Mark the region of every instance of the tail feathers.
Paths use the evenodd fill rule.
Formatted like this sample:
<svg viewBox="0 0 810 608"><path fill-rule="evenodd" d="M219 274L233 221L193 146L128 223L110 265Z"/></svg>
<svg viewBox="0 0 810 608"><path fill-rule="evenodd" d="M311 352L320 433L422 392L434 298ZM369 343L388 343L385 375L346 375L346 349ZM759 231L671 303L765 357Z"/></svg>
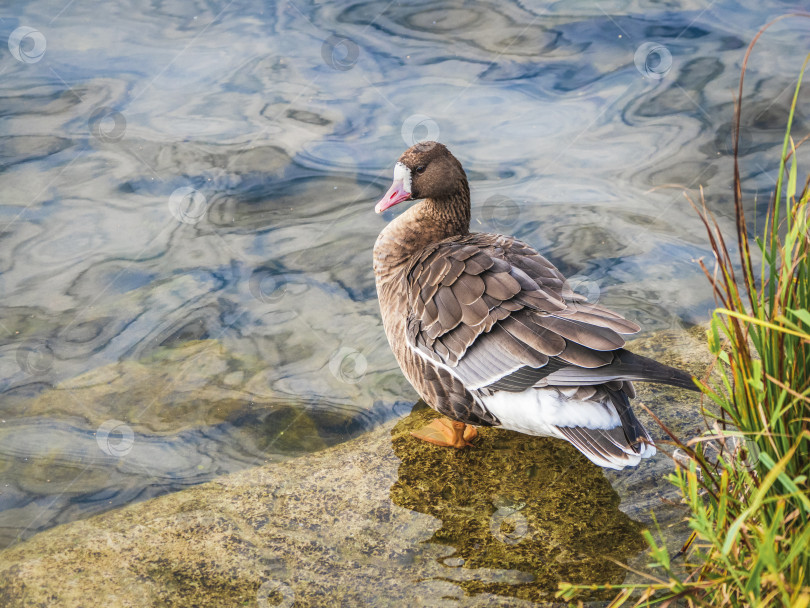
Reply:
<svg viewBox="0 0 810 608"><path fill-rule="evenodd" d="M647 458L657 453L654 445L633 446L628 444L621 428L607 429L590 429L582 427L558 427L561 435L571 443L591 461L602 467L620 470L628 466L635 466L639 464L642 458Z"/></svg>
<svg viewBox="0 0 810 608"><path fill-rule="evenodd" d="M640 376L636 379L640 381L657 382L695 391L700 391L695 384L691 374L676 368L658 362L652 359L622 349L618 358L620 366L631 369Z"/></svg>
<svg viewBox="0 0 810 608"><path fill-rule="evenodd" d="M653 441L645 427L640 423L631 407L628 397L622 390L608 390L608 393L621 421L623 431L627 440L632 448L638 453L642 453L646 445L653 446ZM656 452L653 447L653 454Z"/></svg>
<svg viewBox="0 0 810 608"><path fill-rule="evenodd" d="M699 390L694 383L691 375L679 369L662 364L654 360L619 348L614 355L614 359L610 364L595 368L585 368L574 366L563 366L549 374L543 379L544 385L557 386L591 385L606 383L614 380L662 383L690 390Z"/></svg>
<svg viewBox="0 0 810 608"><path fill-rule="evenodd" d="M619 416L621 425L609 429L577 427L556 427L560 434L571 443L593 462L599 466L619 470L625 467L638 465L642 458L648 458L654 455L656 451L652 438L636 417L630 406L627 396L622 391L609 391L610 398Z"/></svg>

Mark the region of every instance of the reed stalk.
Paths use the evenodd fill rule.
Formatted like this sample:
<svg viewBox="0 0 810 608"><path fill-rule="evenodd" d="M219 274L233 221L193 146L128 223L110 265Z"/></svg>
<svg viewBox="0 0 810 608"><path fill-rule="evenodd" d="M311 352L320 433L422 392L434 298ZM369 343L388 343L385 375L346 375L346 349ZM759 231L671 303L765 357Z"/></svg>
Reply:
<svg viewBox="0 0 810 608"><path fill-rule="evenodd" d="M698 203L691 201L706 228L715 259L713 270L700 263L718 301L706 337L716 360L714 371L698 383L706 398L701 405L704 415L715 421L705 435L681 444L687 463L669 476L690 509L689 524L693 532L687 544L676 555L648 531L644 533L651 550L652 573L639 573L645 582L622 585L610 608L632 602L636 606L664 605L758 607L788 606L802 608L810 605L810 408L810 232L808 208L810 176L800 181L799 150L791 133L804 73L810 60L809 54L800 72L790 108L780 159L778 178L764 229L750 242L744 210L738 156L741 104L735 110L734 171L737 259L732 254L715 218L707 209L702 191ZM594 587L561 584L558 596L571 601L582 590ZM772 22L759 31L745 54L738 95L742 101L745 67L755 43ZM762 260L756 264L751 252L755 246Z"/></svg>

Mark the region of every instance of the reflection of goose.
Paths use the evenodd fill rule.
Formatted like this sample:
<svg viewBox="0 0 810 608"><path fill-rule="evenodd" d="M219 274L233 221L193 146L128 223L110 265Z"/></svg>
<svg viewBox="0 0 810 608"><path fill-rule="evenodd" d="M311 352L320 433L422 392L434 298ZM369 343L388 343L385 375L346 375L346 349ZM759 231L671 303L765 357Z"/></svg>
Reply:
<svg viewBox="0 0 810 608"><path fill-rule="evenodd" d="M420 403L411 414L400 421L392 432L392 447L400 462L397 479L389 491L393 504L437 518L441 525L427 542L433 545L452 549L438 552L441 579L453 581L468 593L489 593L540 602L552 601L559 581L586 584L620 584L627 572L619 563L625 563L645 548L640 533L641 527L618 508L620 499L601 470L592 466L571 447L518 434L483 431L478 440L481 448L462 452L439 450L411 438L408 432L425 424L435 413ZM595 594L589 599L606 599L615 593Z"/></svg>
<svg viewBox="0 0 810 608"><path fill-rule="evenodd" d="M601 466L622 469L656 453L651 438L632 411L629 401L635 394L631 381L649 381L696 389L688 374L625 350L622 335L638 332L639 326L574 292L561 274L549 261L518 239L495 234L469 232L470 192L463 168L445 146L434 142L423 142L404 152L395 167L393 185L375 208L378 213L405 200L425 199L389 223L380 235L374 249L374 268L385 332L404 374L429 405L453 420L437 420L414 435L439 445L464 447L477 432L467 425L498 426L528 434L558 437L572 443L592 461Z"/></svg>

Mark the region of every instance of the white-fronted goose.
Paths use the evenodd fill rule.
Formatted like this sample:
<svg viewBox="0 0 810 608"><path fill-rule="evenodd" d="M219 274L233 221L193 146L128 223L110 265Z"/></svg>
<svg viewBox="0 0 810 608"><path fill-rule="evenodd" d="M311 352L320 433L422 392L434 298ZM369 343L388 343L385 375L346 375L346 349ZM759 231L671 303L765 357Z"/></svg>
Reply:
<svg viewBox="0 0 810 608"><path fill-rule="evenodd" d="M655 454L654 443L631 409L629 399L635 396L632 381L659 382L690 389L696 388L689 374L625 350L622 334L634 334L640 327L603 307L593 304L571 290L561 273L546 259L528 245L510 236L470 232L470 193L462 165L441 143L425 142L406 150L394 167L394 183L375 209L377 214L403 201L423 199L385 226L374 247L374 269L384 328L392 349L406 377L430 407L452 420L438 419L414 435L439 445L465 447L476 434L474 426L497 426L532 435L551 436L569 441L594 463L618 470Z"/></svg>

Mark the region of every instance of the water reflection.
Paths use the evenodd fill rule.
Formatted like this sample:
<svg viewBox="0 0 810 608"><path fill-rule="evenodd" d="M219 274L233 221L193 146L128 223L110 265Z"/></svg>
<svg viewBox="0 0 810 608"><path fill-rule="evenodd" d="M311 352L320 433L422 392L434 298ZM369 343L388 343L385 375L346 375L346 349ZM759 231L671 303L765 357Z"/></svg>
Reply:
<svg viewBox="0 0 810 608"><path fill-rule="evenodd" d="M640 534L641 526L619 510L619 497L600 468L594 466L568 445L556 440L532 438L505 431L483 430L474 448L459 451L434 447L408 435L436 415L422 402L392 430L394 451L401 461L396 482L391 489L391 500L397 505L438 518L442 525L427 542L453 549L438 558L444 569L438 578L453 581L470 594L484 592L536 601L551 601L559 582L617 584L623 581L627 571L616 562L625 563L645 546Z"/></svg>
<svg viewBox="0 0 810 608"><path fill-rule="evenodd" d="M0 539L7 543L53 525L106 510L122 501L133 502L197 484L229 472L317 451L354 437L386 420L387 405L409 391L400 373L378 373L363 387L378 405L364 409L331 397L307 396L308 387L295 385L295 377L287 379L286 387L256 358L228 352L219 341L201 338L204 315L179 327L168 323L136 358L96 369L36 395L7 393L0 430L0 470L4 487L0 499ZM29 367L47 369L50 352L31 348L26 353ZM359 383L359 377L342 379L337 371L332 386ZM355 365L348 372L364 374Z"/></svg>

